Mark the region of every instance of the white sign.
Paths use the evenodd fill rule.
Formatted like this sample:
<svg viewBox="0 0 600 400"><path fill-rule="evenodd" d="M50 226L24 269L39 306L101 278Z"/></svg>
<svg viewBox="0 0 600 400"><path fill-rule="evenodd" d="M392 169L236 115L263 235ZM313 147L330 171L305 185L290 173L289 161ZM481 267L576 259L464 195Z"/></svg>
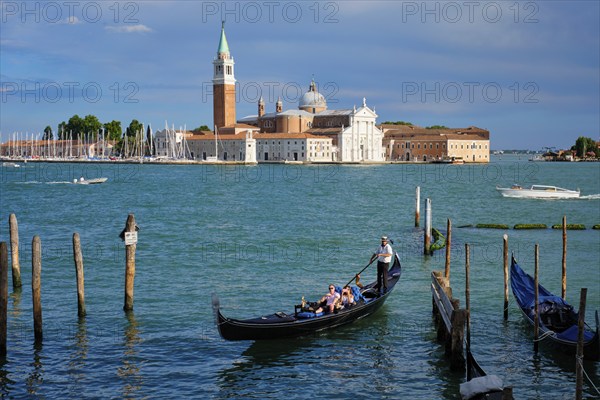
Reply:
<svg viewBox="0 0 600 400"><path fill-rule="evenodd" d="M125 232L125 245L132 245L137 244L137 231L133 231L135 232Z"/></svg>

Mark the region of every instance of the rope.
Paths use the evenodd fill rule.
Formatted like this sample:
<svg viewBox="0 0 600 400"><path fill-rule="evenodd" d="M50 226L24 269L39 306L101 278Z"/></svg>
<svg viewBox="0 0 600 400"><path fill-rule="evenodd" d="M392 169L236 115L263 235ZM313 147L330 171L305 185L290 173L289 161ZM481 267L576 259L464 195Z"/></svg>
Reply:
<svg viewBox="0 0 600 400"><path fill-rule="evenodd" d="M547 331L547 332L543 334L536 340L534 338L534 343L535 341L539 342L545 339L550 336L554 336L555 334L555 332L551 331Z"/></svg>
<svg viewBox="0 0 600 400"><path fill-rule="evenodd" d="M597 388L589 377L583 366L583 361L582 363L583 357L579 356L576 357L576 358L585 376L589 383L598 394L600 395L600 390Z"/></svg>

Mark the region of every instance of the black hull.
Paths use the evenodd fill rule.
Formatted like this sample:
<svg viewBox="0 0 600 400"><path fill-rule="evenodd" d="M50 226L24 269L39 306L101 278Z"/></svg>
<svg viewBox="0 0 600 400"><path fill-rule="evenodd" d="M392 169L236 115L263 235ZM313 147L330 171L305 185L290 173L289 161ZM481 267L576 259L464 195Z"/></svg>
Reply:
<svg viewBox="0 0 600 400"><path fill-rule="evenodd" d="M530 290L529 296L533 298L534 287L533 278L527 274L521 269L513 258L511 265L511 286L513 293L519 307L525 318L531 325L536 324L534 320L535 316L533 310L525 303L523 295L523 288ZM556 332L544 324L540 317L539 324L539 337L547 339L541 343L547 342L564 353L571 354L576 354L577 344L577 340L569 340L558 337ZM584 352L583 350L584 359L594 361L600 361L600 340L598 316L598 312L596 310L596 328L594 332L590 329L585 330L593 334L592 338L584 341ZM540 284L539 289L540 295L544 295L551 294ZM515 282L525 283L525 285L518 286ZM523 281L523 276L526 276L527 281Z"/></svg>
<svg viewBox="0 0 600 400"><path fill-rule="evenodd" d="M539 324L539 337L547 337L550 341L548 344L564 353L575 355L577 348L577 342L575 341L563 340L552 335L553 331L547 328L541 321ZM583 354L585 360L594 361L600 361L600 337L597 327L594 337L590 340L584 342L584 349ZM534 319L530 316L525 308L521 307L520 308L526 320L533 326L534 324Z"/></svg>
<svg viewBox="0 0 600 400"><path fill-rule="evenodd" d="M266 340L302 336L348 324L373 314L383 305L392 292L401 275L401 266L396 257L396 262L389 272L388 289L386 293L373 298L365 303L360 303L348 309L343 309L338 312L308 319L295 318L294 313L290 314L278 313L257 318L244 320L233 319L225 317L221 312L217 301L213 305L216 316L218 329L222 338L226 340ZM374 282L364 287L373 291Z"/></svg>
<svg viewBox="0 0 600 400"><path fill-rule="evenodd" d="M487 376L486 372L483 370L469 350L468 349L466 353L467 357L467 380L470 381L475 378ZM469 398L469 400L503 400L503 390L491 390Z"/></svg>

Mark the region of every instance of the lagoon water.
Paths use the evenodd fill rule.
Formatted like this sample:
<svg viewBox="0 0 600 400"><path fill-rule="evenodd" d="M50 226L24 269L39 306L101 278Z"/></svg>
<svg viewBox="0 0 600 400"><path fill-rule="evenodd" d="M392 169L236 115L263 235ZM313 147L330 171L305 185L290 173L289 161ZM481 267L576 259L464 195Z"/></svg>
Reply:
<svg viewBox="0 0 600 400"><path fill-rule="evenodd" d="M541 345L538 355L533 353L532 330L522 317L511 295L508 321L503 321L502 234L508 233L510 249L527 272L533 272L535 243L540 245L540 282L560 295L562 242L561 230L496 230L467 227L479 223L527 223L560 224L564 214L568 223L585 223L585 231L568 231L568 300L578 306L580 287L588 287L586 320L593 324L593 311L600 309L600 230L590 229L600 222L600 163L534 163L515 156L494 156L490 165L278 165L234 166L28 163L24 168L2 167L1 184L0 240L9 242L8 216L15 212L19 225L23 289L16 293L9 284L7 361L0 365L0 393L7 398L342 398L457 399L464 373L450 371L442 346L436 340L431 315L430 271L444 268L445 251L426 258L422 254L423 231L414 227L415 187L420 186L422 200L432 199L433 226L445 232L448 217L453 226L451 287L464 306L465 242L471 246L471 273L472 351L486 372L500 376L518 399L573 399L575 390L575 359ZM303 338L263 342L226 342L218 336L211 307L211 293L218 294L224 314L240 318L293 309L303 296L312 300L326 292L328 283L344 284L365 265L383 233L393 238L405 270L397 288L380 312L355 324ZM119 235L130 212L139 224L133 313L123 313L125 254ZM571 200L503 199L494 188L514 183L553 185L582 190L583 198ZM42 291L44 344L34 346L31 286L31 239L38 234L42 242ZM80 233L84 260L87 317L79 321L71 241L73 232ZM600 363L583 363L594 386L600 387ZM82 175L88 178L109 177L103 185L67 184ZM600 396L586 379L585 398ZM363 281L373 280L375 267L363 273Z"/></svg>

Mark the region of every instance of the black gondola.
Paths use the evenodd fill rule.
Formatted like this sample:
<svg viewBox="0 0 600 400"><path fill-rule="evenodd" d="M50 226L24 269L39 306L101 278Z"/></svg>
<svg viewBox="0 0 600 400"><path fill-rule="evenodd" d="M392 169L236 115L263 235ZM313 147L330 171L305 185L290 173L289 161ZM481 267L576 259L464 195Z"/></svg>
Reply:
<svg viewBox="0 0 600 400"><path fill-rule="evenodd" d="M381 294L375 289L376 281L366 285L360 290L362 297L357 303L349 308L345 308L333 313L328 313L308 319L297 307L294 312L289 314L280 312L251 319L240 320L225 317L221 312L218 298L213 294L213 308L219 332L222 338L228 340L261 340L301 336L347 324L370 315L377 311L385 302L401 277L401 266L398 254L394 252L394 262L388 273L387 291Z"/></svg>
<svg viewBox="0 0 600 400"><path fill-rule="evenodd" d="M539 329L541 338L548 338L556 345L568 353L576 353L578 330L578 313L566 302L560 297L554 295L542 286L538 284ZM519 307L528 321L534 324L535 282L533 278L522 270L513 257L511 264L511 288ZM598 314L596 310L596 328L594 332L586 323L584 334L584 358L588 360L600 361L600 341L598 324Z"/></svg>
<svg viewBox="0 0 600 400"><path fill-rule="evenodd" d="M502 400L506 398L513 398L504 394L502 382L499 378L493 375L487 375L476 360L468 348L466 352L467 364L467 383L460 386L461 398L464 400Z"/></svg>

